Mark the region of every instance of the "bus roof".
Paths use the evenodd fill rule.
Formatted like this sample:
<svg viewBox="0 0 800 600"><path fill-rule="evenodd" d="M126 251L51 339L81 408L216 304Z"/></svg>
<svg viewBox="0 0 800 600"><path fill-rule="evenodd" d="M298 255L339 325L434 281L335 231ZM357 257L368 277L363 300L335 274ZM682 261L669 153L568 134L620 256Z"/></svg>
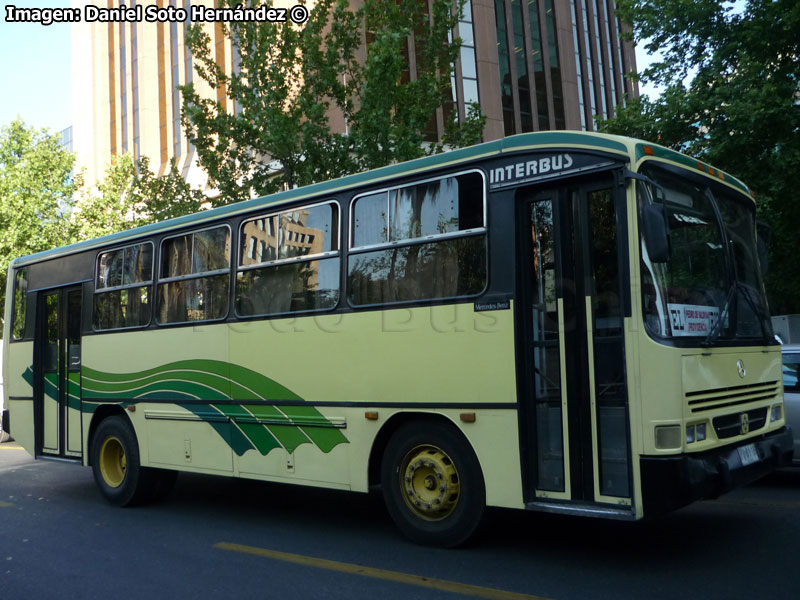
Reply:
<svg viewBox="0 0 800 600"><path fill-rule="evenodd" d="M147 225L14 259L9 267L13 268L91 249L120 244L144 236L252 211L260 208L276 206L310 197L335 193L343 190L376 183L386 180L508 153L557 147L607 152L624 155L637 166L643 161L651 159L669 162L700 171L707 176L717 178L749 195L750 189L736 178L709 165L667 148L632 138L590 132L572 131L548 131L522 134L388 166L224 206Z"/></svg>

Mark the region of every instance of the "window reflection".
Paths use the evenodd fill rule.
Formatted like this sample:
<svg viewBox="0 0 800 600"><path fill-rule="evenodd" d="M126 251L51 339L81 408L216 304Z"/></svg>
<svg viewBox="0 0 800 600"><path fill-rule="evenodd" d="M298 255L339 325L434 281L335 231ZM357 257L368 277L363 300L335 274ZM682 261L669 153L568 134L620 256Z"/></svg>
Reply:
<svg viewBox="0 0 800 600"><path fill-rule="evenodd" d="M95 285L94 310L93 321L95 329L102 330L146 326L150 321L151 309L150 304L150 286L152 282L153 258L153 245L149 242L101 253L98 257L98 267Z"/></svg>
<svg viewBox="0 0 800 600"><path fill-rule="evenodd" d="M166 239L162 242L160 282L158 286L158 322L162 324L221 319L227 315L229 306L230 278L228 274L230 266L230 230L226 225Z"/></svg>
<svg viewBox="0 0 800 600"><path fill-rule="evenodd" d="M26 310L27 296L27 267L16 272L14 286L13 311L12 337L17 340L23 338L25 331Z"/></svg>
<svg viewBox="0 0 800 600"><path fill-rule="evenodd" d="M353 204L353 248L359 252L351 255L348 264L348 299L355 306L480 294L486 284L486 247L484 227L484 181L480 173L467 173L359 197Z"/></svg>
<svg viewBox="0 0 800 600"><path fill-rule="evenodd" d="M348 275L348 298L353 305L365 305L474 295L480 293L486 285L486 244L484 235L368 252L350 257Z"/></svg>
<svg viewBox="0 0 800 600"><path fill-rule="evenodd" d="M537 489L553 491L564 491L565 487L563 440L561 374L555 268L555 231L552 199L548 198L532 203L530 209L532 317L533 376L536 406L537 472Z"/></svg>
<svg viewBox="0 0 800 600"><path fill-rule="evenodd" d="M338 207L334 202L319 205L294 209L274 215L261 216L245 222L241 227L239 269L236 286L236 313L241 316L253 316L328 309L334 307L339 300Z"/></svg>

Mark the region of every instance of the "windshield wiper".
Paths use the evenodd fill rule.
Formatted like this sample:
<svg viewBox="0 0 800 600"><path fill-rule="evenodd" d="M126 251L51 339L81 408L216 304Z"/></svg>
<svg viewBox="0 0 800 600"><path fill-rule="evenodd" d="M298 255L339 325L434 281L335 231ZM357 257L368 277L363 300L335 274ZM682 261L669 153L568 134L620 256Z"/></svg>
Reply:
<svg viewBox="0 0 800 600"><path fill-rule="evenodd" d="M724 304L718 319L707 336L701 344L701 346L707 347L713 344L718 338L721 333L723 323L727 317L733 298L738 286L738 282L734 279L728 293Z"/></svg>
<svg viewBox="0 0 800 600"><path fill-rule="evenodd" d="M704 195L711 205L716 219L723 247L723 254L725 262L725 266L731 285L718 320L701 345L704 346L709 346L717 340L721 332L723 323L729 312L733 298L738 287L738 283L734 269L732 253L730 246L728 232L717 201L710 187L705 187Z"/></svg>
<svg viewBox="0 0 800 600"><path fill-rule="evenodd" d="M765 320L769 318L769 316L761 303L757 303L751 294L751 287L737 281L737 287L743 290L745 299L758 320L765 344L769 344L771 339L765 324Z"/></svg>

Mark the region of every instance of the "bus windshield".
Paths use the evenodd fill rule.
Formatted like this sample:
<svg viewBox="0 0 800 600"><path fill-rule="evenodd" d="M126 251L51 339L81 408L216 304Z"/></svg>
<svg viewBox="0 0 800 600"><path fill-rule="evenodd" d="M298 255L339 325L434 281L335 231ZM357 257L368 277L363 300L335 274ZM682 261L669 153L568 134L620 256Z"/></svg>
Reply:
<svg viewBox="0 0 800 600"><path fill-rule="evenodd" d="M664 168L648 165L642 171L654 184L641 182L637 185L640 216L648 204L655 204L665 214L669 235L669 259L665 262L657 262L650 259L644 238L641 244L642 303L646 327L653 336L674 341L692 337L691 344L771 343L772 336L765 295L760 273L755 237L755 219L754 208L749 200L720 185L714 185Z"/></svg>

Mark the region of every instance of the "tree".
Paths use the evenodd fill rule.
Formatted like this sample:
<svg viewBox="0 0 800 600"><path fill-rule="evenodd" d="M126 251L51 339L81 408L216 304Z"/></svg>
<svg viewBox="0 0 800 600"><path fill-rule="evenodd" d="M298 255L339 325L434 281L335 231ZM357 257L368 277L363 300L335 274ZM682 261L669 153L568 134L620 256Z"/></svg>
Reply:
<svg viewBox="0 0 800 600"><path fill-rule="evenodd" d="M136 219L130 194L135 175L135 166L131 155L125 154L115 159L107 168L103 179L97 186L96 190L78 190L78 196L70 218L71 232L71 241L75 242L117 232L134 226Z"/></svg>
<svg viewBox="0 0 800 600"><path fill-rule="evenodd" d="M132 183L131 200L137 216L136 221L137 225L157 222L198 212L203 209L205 205L212 206L209 200L201 190L193 188L187 183L178 169L175 158L171 158L169 171L158 178L149 168L149 159L146 155L139 159Z"/></svg>
<svg viewBox="0 0 800 600"><path fill-rule="evenodd" d="M174 161L166 175L155 177L145 156L136 164L130 155L121 155L109 166L102 182L91 193L83 188L80 175L73 177L74 155L61 147L57 136L27 126L19 118L0 130L0 229L3 233L0 243L0 306L4 306L8 265L12 259L145 224L196 212L208 201L201 191L192 189L181 176Z"/></svg>
<svg viewBox="0 0 800 600"><path fill-rule="evenodd" d="M444 101L460 42L447 40L458 19L451 0L434 0L432 16L420 11L418 0L367 0L359 10L353 11L346 0L318 0L310 10L305 24L234 21L221 24L234 49L236 67L231 75L217 64L210 38L199 25L192 28L187 40L195 58L198 75L215 92L215 97L204 97L193 83L183 86L183 123L213 184L223 193L220 202L232 202L275 191L284 186L304 185L442 150L442 144L424 145L425 129L437 109ZM463 127L453 118L448 121L445 142L454 146L479 142L484 119L474 107ZM410 34L414 32L419 70L413 82L407 75L409 61L402 51ZM334 131L330 122L332 114L347 123L347 132ZM368 32L368 49L363 57L362 38L365 22ZM231 7L239 2L225 0Z"/></svg>
<svg viewBox="0 0 800 600"><path fill-rule="evenodd" d="M159 178L150 170L148 157L144 156L135 162L129 153L116 158L107 168L104 178L93 192L84 194L76 204L71 216L71 241L89 239L143 225L198 212L207 200L200 190L192 189L181 175L173 158L169 171Z"/></svg>
<svg viewBox="0 0 800 600"><path fill-rule="evenodd" d="M794 199L794 174L800 171L800 4L794 0L746 0L743 12L734 12L732 3L715 0L618 0L619 17L633 24L633 34L637 41L647 39L647 51L660 50L664 58L644 71L640 78L665 86L665 91L655 101L645 97L628 102L627 107L618 107L617 118L597 124L601 130L645 138L701 158L743 179L755 192L760 217L773 228L767 289L772 313L800 312L800 282L796 277L794 264L800 254L800 205Z"/></svg>
<svg viewBox="0 0 800 600"><path fill-rule="evenodd" d="M46 130L37 130L27 126L18 118L0 130L0 232L0 306L5 306L5 297L7 270L12 259L68 243L70 235L68 218L70 211L75 183L71 174L75 157L59 145L57 136L50 135Z"/></svg>
<svg viewBox="0 0 800 600"><path fill-rule="evenodd" d="M465 123L459 123L454 108L446 121L444 143L425 146L426 131L437 108L452 102L451 75L461 44L460 38L449 41L464 4L463 0L455 8L452 0L433 0L431 15L422 9L418 0L366 0L361 11L367 34L366 60L351 67L356 83L357 96L351 103L358 108L349 115L352 130L353 148L359 169L371 169L441 151L447 146L454 147L469 145L480 142L485 120L476 105L470 106ZM410 78L406 40L413 34L417 76Z"/></svg>

